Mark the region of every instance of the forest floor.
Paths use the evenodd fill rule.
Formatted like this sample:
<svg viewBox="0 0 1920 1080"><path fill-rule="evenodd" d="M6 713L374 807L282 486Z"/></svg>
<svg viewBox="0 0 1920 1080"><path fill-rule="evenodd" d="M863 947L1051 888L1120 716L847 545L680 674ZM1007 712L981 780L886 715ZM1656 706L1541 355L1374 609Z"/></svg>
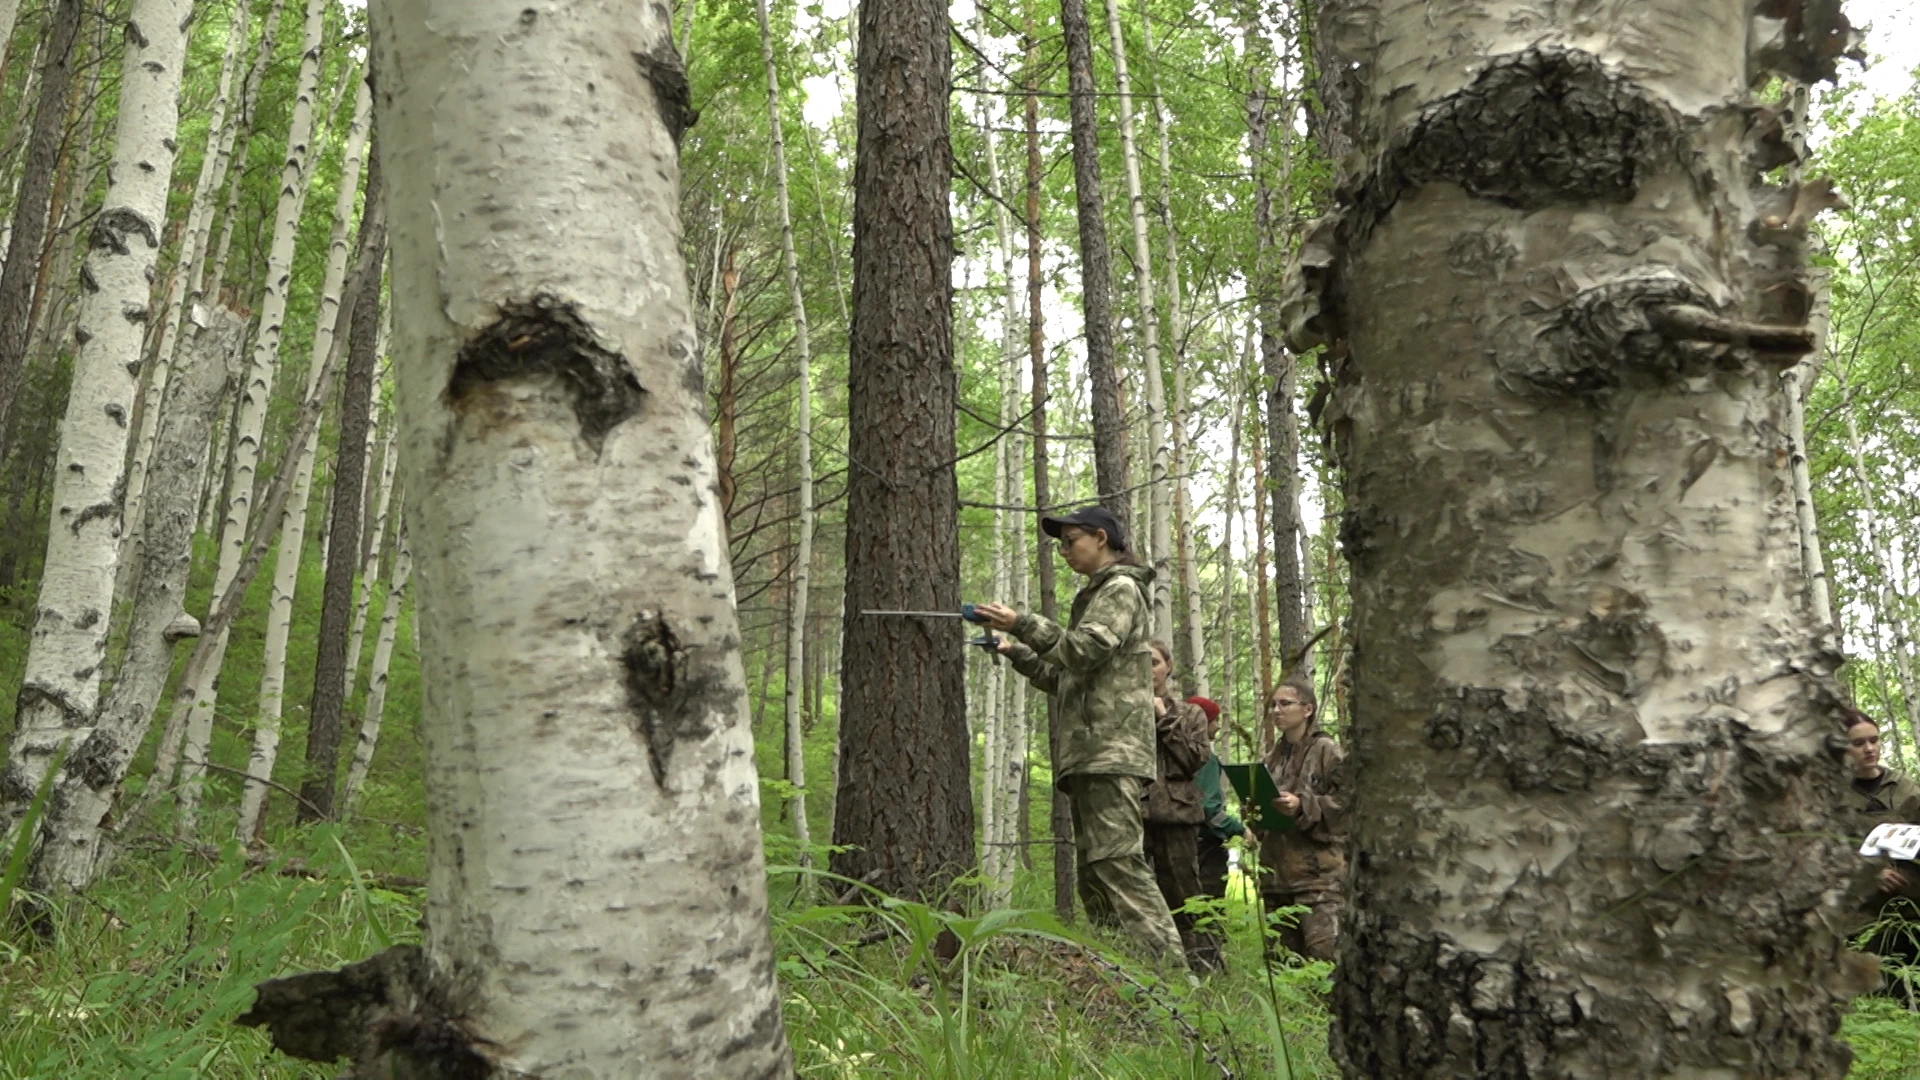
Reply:
<svg viewBox="0 0 1920 1080"><path fill-rule="evenodd" d="M773 925L788 1031L802 1077L926 1080L985 1078L1297 1078L1334 1076L1325 1046L1327 965L1267 969L1259 963L1254 910L1238 895L1218 914L1230 944L1230 972L1193 985L1183 974L1164 978L1095 942L1092 948L1042 910L1018 909L966 920L898 901L863 910L804 903L795 894L796 874L776 867L772 881ZM423 894L402 876L422 873L425 843L415 828L365 823L282 834L281 855L262 864L232 845L218 851L156 842L129 852L111 878L63 910L53 944L0 939L0 1078L321 1078L338 1070L275 1056L261 1033L231 1023L251 1002L255 982L292 972L333 967L416 937ZM1859 1056L1852 1077L1884 1080L1920 1077L1920 1020L1895 1002L1878 997L1857 1003L1844 1030ZM926 948L941 928L953 929L965 944L960 956L939 975ZM1020 881L1015 900L1044 908L1046 882L1038 875Z"/></svg>

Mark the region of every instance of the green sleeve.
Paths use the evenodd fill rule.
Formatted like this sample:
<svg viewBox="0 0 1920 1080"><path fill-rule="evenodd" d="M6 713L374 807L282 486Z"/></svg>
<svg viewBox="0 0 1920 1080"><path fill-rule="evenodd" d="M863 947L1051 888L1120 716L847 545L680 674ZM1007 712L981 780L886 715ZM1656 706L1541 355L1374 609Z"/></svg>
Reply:
<svg viewBox="0 0 1920 1080"><path fill-rule="evenodd" d="M1206 825L1221 839L1244 834L1247 827L1226 809L1226 802L1221 783L1221 764L1217 756L1210 756L1195 775L1194 781L1202 793Z"/></svg>
<svg viewBox="0 0 1920 1080"><path fill-rule="evenodd" d="M1043 617L1029 613L1020 616L1010 633L1035 651L1043 661L1074 673L1090 672L1099 668L1122 644L1131 638L1144 613L1144 604L1140 591L1129 578L1115 576L1102 585L1090 602L1076 625L1069 629Z"/></svg>
<svg viewBox="0 0 1920 1080"><path fill-rule="evenodd" d="M1005 655L1016 671L1028 679L1030 683L1042 692L1050 695L1058 692L1059 669L1042 661L1033 649L1017 641Z"/></svg>

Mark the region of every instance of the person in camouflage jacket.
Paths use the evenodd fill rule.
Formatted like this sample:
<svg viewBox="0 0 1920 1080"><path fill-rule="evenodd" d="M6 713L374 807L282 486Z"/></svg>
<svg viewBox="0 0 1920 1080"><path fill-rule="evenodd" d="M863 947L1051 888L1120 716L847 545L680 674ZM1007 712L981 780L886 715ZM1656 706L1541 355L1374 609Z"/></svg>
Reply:
<svg viewBox="0 0 1920 1080"><path fill-rule="evenodd" d="M1073 601L1069 626L998 604L976 605L977 618L993 629L1013 635L998 648L1033 685L1055 698L1058 739L1053 765L1057 788L1068 797L1072 814L1080 897L1092 922L1125 929L1156 957L1182 956L1180 937L1144 855L1143 797L1156 775L1156 740L1148 641L1151 624L1147 596L1154 572L1131 563L1121 526L1113 515L1098 506L1040 520L1043 531L1058 540L1064 561L1088 580Z"/></svg>

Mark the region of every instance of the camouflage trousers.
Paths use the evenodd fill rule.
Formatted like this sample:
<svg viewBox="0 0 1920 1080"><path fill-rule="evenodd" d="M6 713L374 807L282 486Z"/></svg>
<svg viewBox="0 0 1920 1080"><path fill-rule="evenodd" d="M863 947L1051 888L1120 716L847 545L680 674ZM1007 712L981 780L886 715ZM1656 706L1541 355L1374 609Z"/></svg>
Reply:
<svg viewBox="0 0 1920 1080"><path fill-rule="evenodd" d="M1069 798L1076 851L1078 890L1089 920L1096 925L1122 929L1139 941L1151 957L1171 958L1184 956L1179 933L1144 855L1143 782L1136 777L1082 774L1064 778L1060 785Z"/></svg>
<svg viewBox="0 0 1920 1080"><path fill-rule="evenodd" d="M1190 967L1200 973L1224 968L1220 940L1211 929L1201 929L1196 924L1196 916L1179 910L1190 899L1200 898L1206 895L1199 876L1198 857L1199 825L1177 824L1166 825L1148 824L1146 831L1146 847L1160 893L1171 910Z"/></svg>
<svg viewBox="0 0 1920 1080"><path fill-rule="evenodd" d="M1287 894L1266 892L1262 896L1269 913L1288 907L1302 906L1307 908L1292 925L1281 927L1279 944L1295 954L1310 959L1334 962L1336 958L1339 918L1344 906L1344 898L1338 893ZM1268 939L1267 953L1271 958L1275 953L1273 941Z"/></svg>

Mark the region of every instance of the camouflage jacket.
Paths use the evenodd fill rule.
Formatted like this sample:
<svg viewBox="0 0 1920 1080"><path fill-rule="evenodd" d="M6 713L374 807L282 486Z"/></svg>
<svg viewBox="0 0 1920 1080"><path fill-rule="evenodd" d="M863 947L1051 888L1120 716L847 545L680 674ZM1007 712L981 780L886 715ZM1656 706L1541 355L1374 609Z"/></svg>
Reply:
<svg viewBox="0 0 1920 1080"><path fill-rule="evenodd" d="M1206 715L1198 706L1175 698L1155 700L1157 772L1155 782L1147 787L1145 797L1145 821L1155 825L1198 825L1205 820L1202 792L1193 778L1211 756Z"/></svg>
<svg viewBox="0 0 1920 1080"><path fill-rule="evenodd" d="M1280 790L1298 795L1302 803L1292 831L1272 831L1261 834L1262 890L1304 900L1330 899L1344 892L1346 827L1342 798L1344 752L1338 743L1315 727L1300 742L1291 744L1281 739L1267 755L1266 763Z"/></svg>
<svg viewBox="0 0 1920 1080"><path fill-rule="evenodd" d="M1893 769L1883 767L1879 777L1871 781L1851 780L1848 787L1846 807L1851 818L1856 842L1863 842L1867 834L1877 825L1885 823L1920 824L1920 785Z"/></svg>
<svg viewBox="0 0 1920 1080"><path fill-rule="evenodd" d="M1007 653L1015 669L1056 700L1060 736L1054 768L1055 783L1077 774L1133 776L1149 782L1156 777L1155 727L1150 650L1151 619L1146 594L1154 574L1150 568L1114 564L1094 574L1073 600L1069 629L1032 613L1021 615L1010 633L1018 642Z"/></svg>

